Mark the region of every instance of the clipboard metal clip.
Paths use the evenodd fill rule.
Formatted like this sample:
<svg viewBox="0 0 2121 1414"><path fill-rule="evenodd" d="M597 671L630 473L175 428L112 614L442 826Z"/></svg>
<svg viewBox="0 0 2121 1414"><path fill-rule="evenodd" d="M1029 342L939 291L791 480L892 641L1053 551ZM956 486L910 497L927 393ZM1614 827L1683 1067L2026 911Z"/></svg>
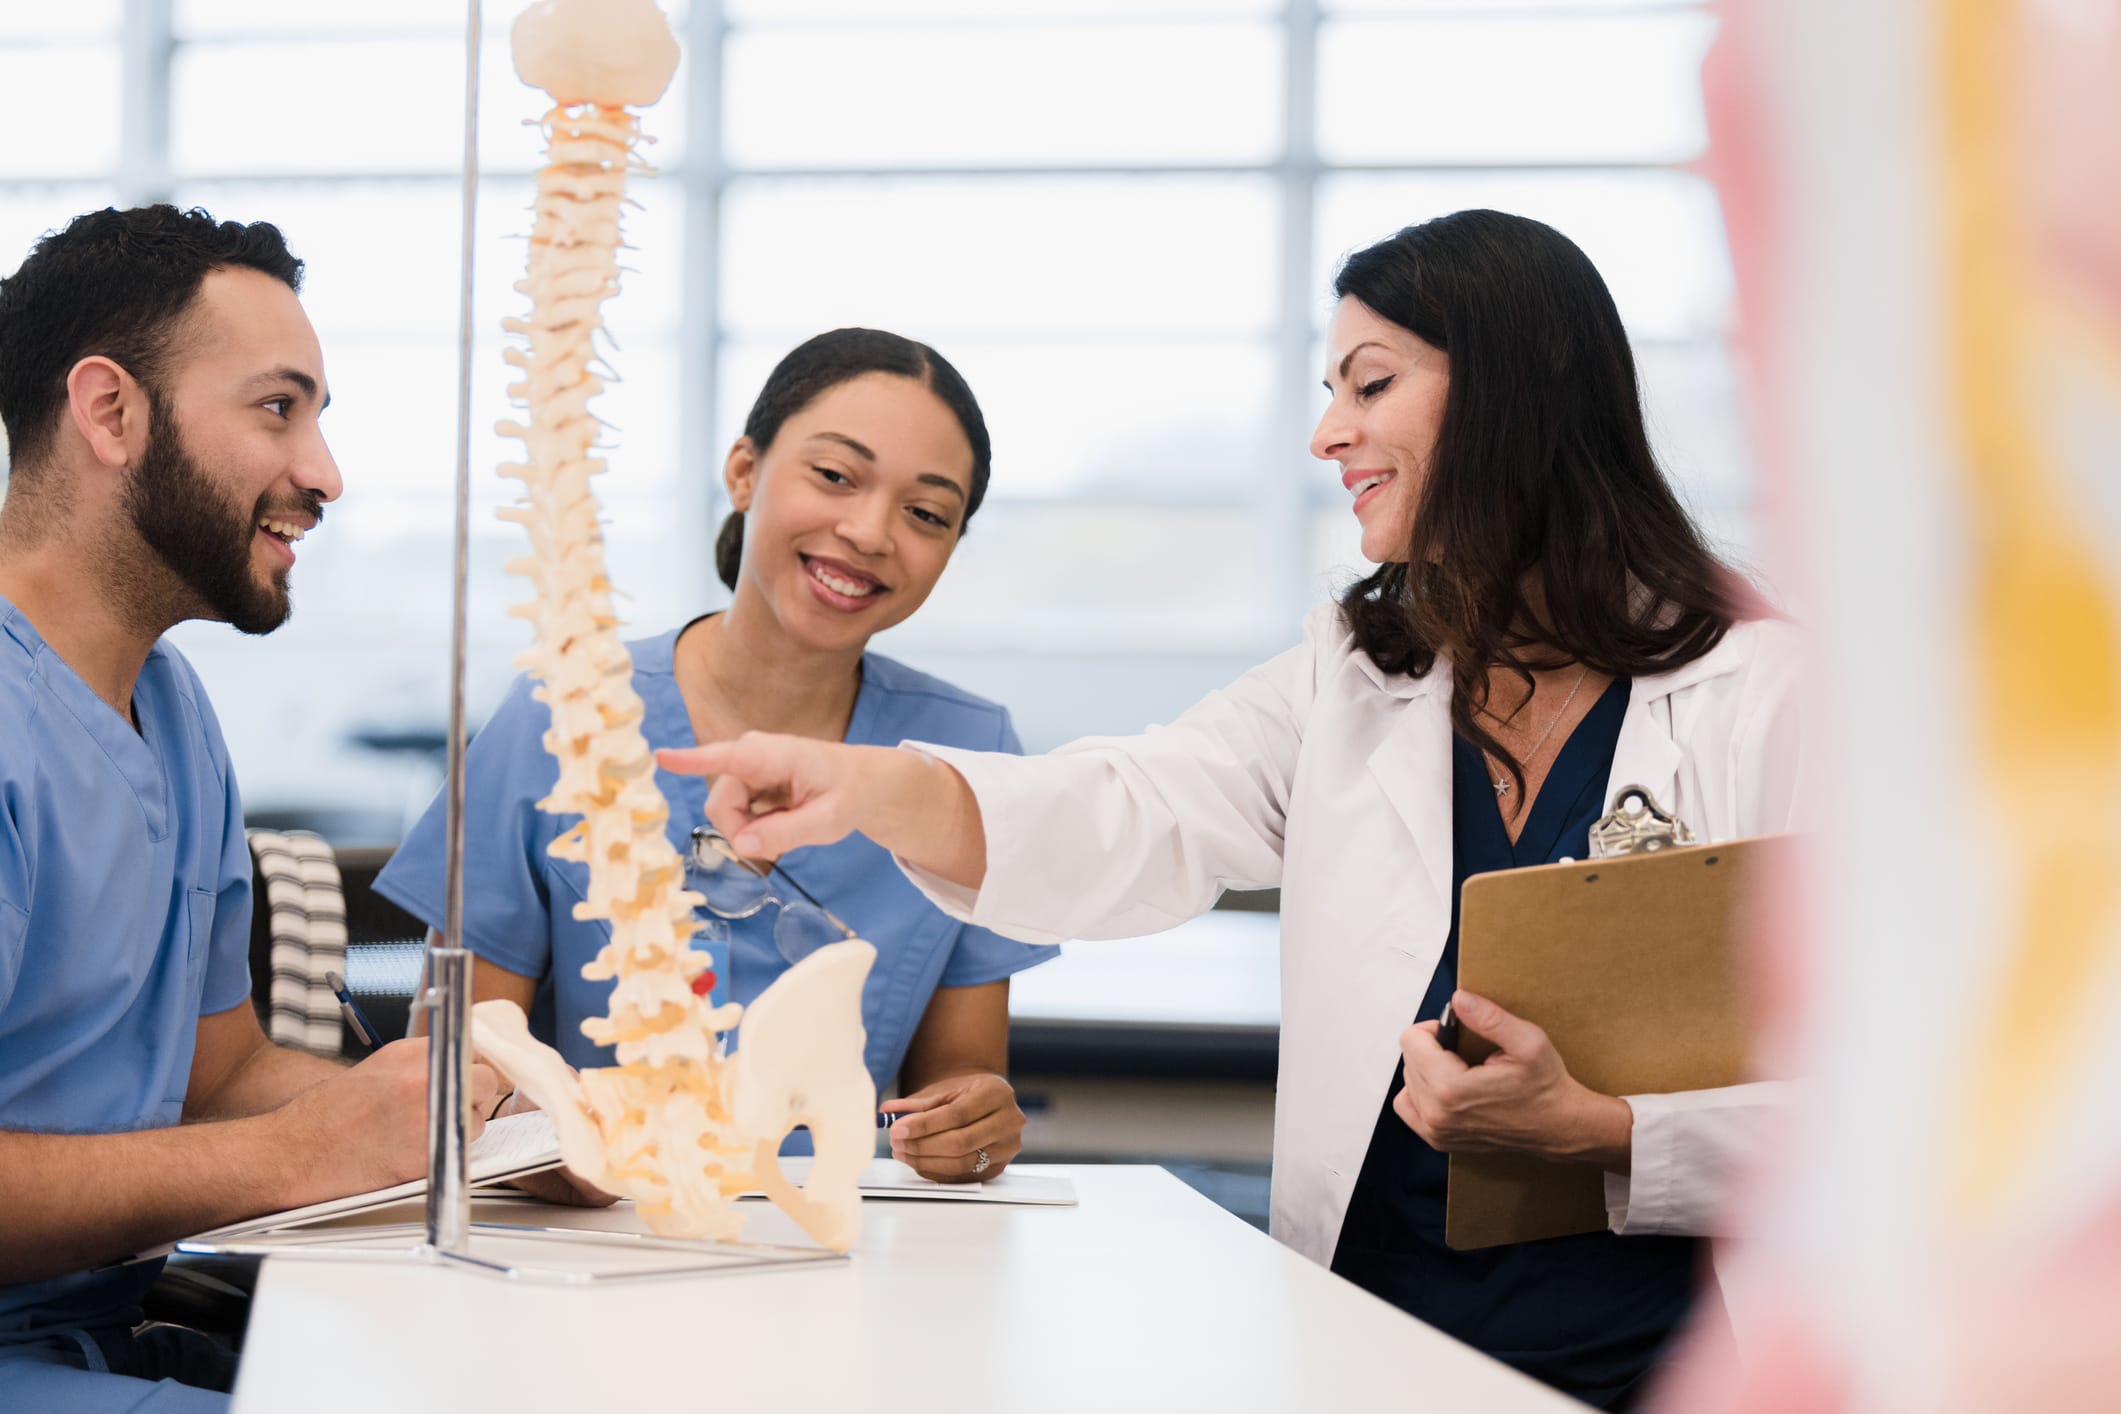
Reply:
<svg viewBox="0 0 2121 1414"><path fill-rule="evenodd" d="M1664 809L1647 789L1638 785L1627 785L1615 792L1612 811L1599 819L1590 827L1588 840L1589 856L1594 859L1653 852L1697 844L1695 833L1685 823Z"/></svg>

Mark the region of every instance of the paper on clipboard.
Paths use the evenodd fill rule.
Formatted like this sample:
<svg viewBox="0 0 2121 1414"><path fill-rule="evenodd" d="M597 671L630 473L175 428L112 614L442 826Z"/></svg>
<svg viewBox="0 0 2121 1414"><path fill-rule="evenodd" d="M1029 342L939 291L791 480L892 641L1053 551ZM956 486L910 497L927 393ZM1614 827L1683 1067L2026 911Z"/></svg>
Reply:
<svg viewBox="0 0 2121 1414"><path fill-rule="evenodd" d="M1544 1028L1575 1079L1610 1096L1728 1087L1761 1077L1749 1070L1753 1009L1740 952L1754 907L1789 867L1793 836L1773 836L1476 875L1465 882L1461 901L1458 985ZM1603 1173L1594 1166L1554 1164L1524 1155L1455 1154L1450 1157L1446 1218L1446 1245L1459 1250L1605 1230ZM1459 1050L1470 1063L1486 1059L1493 1047L1468 1031Z"/></svg>

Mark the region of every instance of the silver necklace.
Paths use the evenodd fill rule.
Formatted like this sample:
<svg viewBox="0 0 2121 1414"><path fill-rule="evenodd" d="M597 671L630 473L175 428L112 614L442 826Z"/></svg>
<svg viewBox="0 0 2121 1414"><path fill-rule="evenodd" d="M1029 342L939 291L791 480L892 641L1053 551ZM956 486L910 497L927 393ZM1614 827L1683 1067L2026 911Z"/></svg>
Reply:
<svg viewBox="0 0 2121 1414"><path fill-rule="evenodd" d="M1550 720L1548 727L1520 763L1520 768L1528 768L1536 758L1568 710L1588 674L1588 664L1579 668L1579 673L1561 706ZM1498 799L1506 798L1514 785L1508 774L1491 779Z"/></svg>

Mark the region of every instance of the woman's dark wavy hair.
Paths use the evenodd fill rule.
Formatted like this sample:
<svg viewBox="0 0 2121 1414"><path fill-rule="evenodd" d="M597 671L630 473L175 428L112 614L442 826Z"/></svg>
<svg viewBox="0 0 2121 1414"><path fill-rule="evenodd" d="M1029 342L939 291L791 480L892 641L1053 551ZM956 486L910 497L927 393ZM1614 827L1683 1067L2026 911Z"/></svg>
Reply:
<svg viewBox="0 0 2121 1414"><path fill-rule="evenodd" d="M1648 444L1630 346L1611 294L1577 245L1541 222L1490 210L1467 210L1414 225L1347 258L1332 287L1447 354L1450 374L1445 406L1402 562L1387 564L1345 590L1339 602L1356 644L1382 671L1420 677L1441 657L1450 664L1454 729L1504 762L1522 793L1523 768L1480 723L1491 665L1531 680L1530 671L1579 664L1616 677L1664 673L1708 653L1735 622L1763 612L1752 590L1714 554L1666 481Z"/></svg>
<svg viewBox="0 0 2121 1414"><path fill-rule="evenodd" d="M931 347L889 332L864 328L841 328L815 336L788 353L772 371L746 418L743 435L751 441L762 459L785 422L832 388L867 374L884 373L912 379L930 390L950 409L963 430L973 454L971 487L958 528L961 536L983 500L991 469L991 444L981 410L967 383L953 366ZM715 549L717 575L732 592L737 588L744 531L743 512L731 512L719 529Z"/></svg>

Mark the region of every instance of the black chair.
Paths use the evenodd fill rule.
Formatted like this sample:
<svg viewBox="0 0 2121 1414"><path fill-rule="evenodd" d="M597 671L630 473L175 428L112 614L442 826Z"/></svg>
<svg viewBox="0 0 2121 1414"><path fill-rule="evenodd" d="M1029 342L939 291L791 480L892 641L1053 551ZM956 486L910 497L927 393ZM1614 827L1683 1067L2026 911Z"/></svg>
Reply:
<svg viewBox="0 0 2121 1414"><path fill-rule="evenodd" d="M374 881L395 851L391 848L361 847L340 850L338 856L347 913L349 987L386 1037L404 1036L408 1031L410 1007L423 968L428 928L423 922L374 891Z"/></svg>
<svg viewBox="0 0 2121 1414"><path fill-rule="evenodd" d="M374 891L373 883L394 851L386 848L360 847L334 850L345 927L345 980L362 1009L387 1039L407 1034L412 995L417 988L427 929L423 923ZM250 951L254 1004L263 1025L270 1026L273 934L269 908L264 906L266 882L261 871L254 868L254 891L259 904L253 911ZM340 1054L349 1059L359 1059L367 1050L349 1028L342 1028Z"/></svg>
<svg viewBox="0 0 2121 1414"><path fill-rule="evenodd" d="M241 1351L261 1260L255 1257L209 1256L178 1253L168 1258L161 1273L142 1300L143 1312L147 1322L182 1326L212 1336L237 1351Z"/></svg>

